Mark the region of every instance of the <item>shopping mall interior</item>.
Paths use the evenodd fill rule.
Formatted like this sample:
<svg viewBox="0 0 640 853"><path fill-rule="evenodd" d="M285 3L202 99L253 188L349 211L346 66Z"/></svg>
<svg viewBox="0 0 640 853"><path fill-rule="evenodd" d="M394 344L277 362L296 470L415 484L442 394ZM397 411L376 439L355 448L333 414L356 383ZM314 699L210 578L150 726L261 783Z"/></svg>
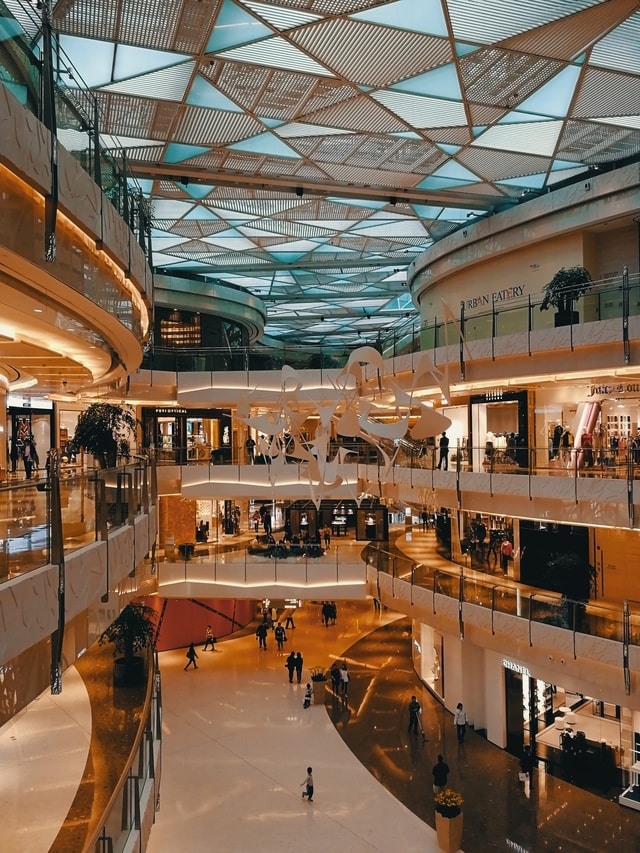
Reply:
<svg viewBox="0 0 640 853"><path fill-rule="evenodd" d="M637 0L482 0L268 0L0 0L0 432L0 798L7 821L1 847L13 851L209 850L377 851L382 849L492 851L640 849L640 375L640 10ZM433 789L432 769L440 753L448 765L452 804ZM131 615L141 617L144 640L133 646L116 638ZM300 672L286 663L293 651L303 658ZM314 795L302 796L312 766ZM412 696L422 708L413 729Z"/></svg>

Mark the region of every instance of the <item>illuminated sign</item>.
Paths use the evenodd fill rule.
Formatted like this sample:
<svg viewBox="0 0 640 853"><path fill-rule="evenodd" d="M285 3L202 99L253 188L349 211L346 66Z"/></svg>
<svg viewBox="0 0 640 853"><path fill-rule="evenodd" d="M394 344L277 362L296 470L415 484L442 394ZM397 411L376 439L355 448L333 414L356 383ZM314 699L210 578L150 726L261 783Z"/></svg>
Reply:
<svg viewBox="0 0 640 853"><path fill-rule="evenodd" d="M525 667L521 665L503 658L502 662L502 666L506 669L516 672L526 677L530 677L529 670Z"/></svg>

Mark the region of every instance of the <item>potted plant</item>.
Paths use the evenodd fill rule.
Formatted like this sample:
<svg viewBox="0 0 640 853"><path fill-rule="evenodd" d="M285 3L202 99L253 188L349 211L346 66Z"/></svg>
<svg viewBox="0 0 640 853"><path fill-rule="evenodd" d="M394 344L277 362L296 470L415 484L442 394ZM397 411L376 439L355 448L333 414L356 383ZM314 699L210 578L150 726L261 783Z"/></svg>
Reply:
<svg viewBox="0 0 640 853"><path fill-rule="evenodd" d="M131 602L122 611L110 626L103 631L98 640L100 646L107 642L114 644L114 686L134 686L144 681L144 667L145 659L136 654L141 650L154 645L157 625L157 615L154 609L140 602Z"/></svg>
<svg viewBox="0 0 640 853"><path fill-rule="evenodd" d="M462 840L463 822L462 810L463 798L461 794L446 787L435 795L436 821L437 838L440 849L449 853L454 853L460 849Z"/></svg>
<svg viewBox="0 0 640 853"><path fill-rule="evenodd" d="M102 469L115 467L118 456L129 457L130 439L135 433L137 421L132 410L127 407L102 402L92 404L79 415L71 444L75 452L81 448L94 455Z"/></svg>
<svg viewBox="0 0 640 853"><path fill-rule="evenodd" d="M314 696L314 704L322 704L324 700L327 677L325 670L321 667L311 667L311 678Z"/></svg>
<svg viewBox="0 0 640 853"><path fill-rule="evenodd" d="M574 302L587 291L593 282L590 273L582 265L568 268L562 268L556 272L552 280L543 287L543 299L540 307L541 311L547 310L552 306L556 308L555 325L557 327L579 323L579 313L573 309Z"/></svg>

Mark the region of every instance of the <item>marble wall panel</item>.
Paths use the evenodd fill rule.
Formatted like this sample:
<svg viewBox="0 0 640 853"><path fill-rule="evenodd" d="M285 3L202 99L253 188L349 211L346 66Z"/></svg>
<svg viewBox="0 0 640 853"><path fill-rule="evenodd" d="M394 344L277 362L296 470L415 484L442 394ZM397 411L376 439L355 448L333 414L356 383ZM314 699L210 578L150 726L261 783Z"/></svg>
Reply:
<svg viewBox="0 0 640 853"><path fill-rule="evenodd" d="M19 577L14 578L0 585L0 665L24 651L34 644L52 633L58 626L58 567L45 566Z"/></svg>
<svg viewBox="0 0 640 853"><path fill-rule="evenodd" d="M0 139L2 143L0 150L0 161L13 169L25 180L43 194L50 192L51 182L49 133L31 112L25 109L5 87L0 87Z"/></svg>
<svg viewBox="0 0 640 853"><path fill-rule="evenodd" d="M95 600L107 593L107 542L98 542L78 550L67 556L65 560L65 604L66 618L69 620L92 605Z"/></svg>
<svg viewBox="0 0 640 853"><path fill-rule="evenodd" d="M125 525L110 531L108 543L109 585L112 590L135 569L134 548L134 531L132 526Z"/></svg>

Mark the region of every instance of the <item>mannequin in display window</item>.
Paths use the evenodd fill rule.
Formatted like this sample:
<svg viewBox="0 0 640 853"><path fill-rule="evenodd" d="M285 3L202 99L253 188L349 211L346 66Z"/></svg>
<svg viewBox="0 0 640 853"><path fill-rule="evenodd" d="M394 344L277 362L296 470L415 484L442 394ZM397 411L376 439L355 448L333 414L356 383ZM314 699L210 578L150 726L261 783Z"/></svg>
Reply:
<svg viewBox="0 0 640 853"><path fill-rule="evenodd" d="M583 431L581 438L581 447L583 450L583 459L585 467L593 467L593 438L592 434L585 431Z"/></svg>

